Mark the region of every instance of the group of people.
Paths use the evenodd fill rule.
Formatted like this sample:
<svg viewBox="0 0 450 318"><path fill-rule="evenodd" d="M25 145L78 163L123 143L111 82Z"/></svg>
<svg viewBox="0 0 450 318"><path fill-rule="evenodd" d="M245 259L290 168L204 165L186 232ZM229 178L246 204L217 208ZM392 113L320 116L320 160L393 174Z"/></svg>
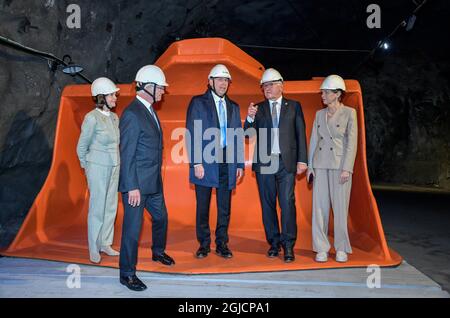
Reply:
<svg viewBox="0 0 450 318"><path fill-rule="evenodd" d="M308 182L313 184L312 230L313 246L316 262L326 262L331 247L328 238L328 222L331 205L334 215L334 244L337 262L345 262L352 251L348 234L347 223L352 177L357 145L357 127L356 111L342 103L346 88L344 80L338 74L327 77L321 85L321 97L325 107L316 113L310 140L308 157L303 111L300 103L283 97L283 78L277 70L270 68L263 73L260 83L265 99L259 103L250 103L243 128L239 105L228 97L228 90L232 81L231 74L225 65L216 64L208 75L206 93L192 98L188 107L186 121L186 140L189 151L189 182L195 185L196 207L196 234L199 245L194 257L205 258L211 251L211 232L209 222L211 193L216 188L217 220L215 232L215 252L219 257L230 258L234 256L228 245L228 230L231 213L231 194L237 183L244 175L243 136L256 135L256 143L252 168L256 175L265 233L269 246L267 257L277 258L283 248L283 260L288 263L295 260L294 248L297 237L297 228L295 200L295 177L306 172ZM132 290L143 291L147 287L136 275L138 244L144 208L152 215L152 260L170 266L175 264L174 259L165 253L168 219L161 174L163 143L163 131L154 104L160 101L168 85L163 71L155 65L145 65L136 74L136 97L124 110L120 119L112 110L116 105L119 88L110 80L104 77L96 79L90 87L96 108L85 115L76 152L86 175L90 194L88 218L88 233L89 255L91 262L100 263L102 253L112 256L119 256L120 282ZM119 190L122 194L124 214L120 252L112 247ZM208 129L215 129L211 158L204 158L211 142L204 136ZM241 128L252 133L241 135L229 132ZM277 197L281 210L281 220L277 213Z"/></svg>

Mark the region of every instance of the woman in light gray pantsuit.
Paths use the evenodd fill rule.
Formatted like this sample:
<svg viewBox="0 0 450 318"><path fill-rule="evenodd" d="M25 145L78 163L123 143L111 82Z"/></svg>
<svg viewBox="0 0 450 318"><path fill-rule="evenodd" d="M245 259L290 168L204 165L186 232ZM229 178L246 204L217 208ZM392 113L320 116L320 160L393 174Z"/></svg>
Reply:
<svg viewBox="0 0 450 318"><path fill-rule="evenodd" d="M119 143L120 137L118 116L110 110L116 106L117 98L116 94L119 90L111 80L103 77L95 80L91 86L92 95L96 104L96 108L88 113L84 118L77 147L77 152L81 166L85 169L90 195L88 218L88 238L90 261L98 264L101 260L100 252L113 256L118 256L119 252L115 251L111 246L113 242L114 226L117 211L118 197L118 185L120 165Z"/></svg>
<svg viewBox="0 0 450 318"><path fill-rule="evenodd" d="M352 176L357 147L357 131L358 127L355 109L345 106L341 102L346 89L344 80L339 75L330 75L323 82L321 88L323 102L327 107L317 112L314 122L310 141L309 160L307 177L310 182L313 178L313 196L312 229L313 251L317 253L315 260L319 262L327 262L330 245L328 238L328 227L330 208L330 201L334 214L334 245L336 252L336 262L346 262L348 258L347 254L352 253L348 232L347 223L349 203L352 183Z"/></svg>

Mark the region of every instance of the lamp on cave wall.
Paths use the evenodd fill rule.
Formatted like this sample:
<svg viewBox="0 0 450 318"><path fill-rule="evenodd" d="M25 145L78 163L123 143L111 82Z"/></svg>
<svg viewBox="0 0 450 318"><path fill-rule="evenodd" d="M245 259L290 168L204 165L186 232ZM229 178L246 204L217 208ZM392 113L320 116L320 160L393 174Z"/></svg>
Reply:
<svg viewBox="0 0 450 318"><path fill-rule="evenodd" d="M83 69L80 65L73 63L70 55L64 55L62 59L59 58L50 53L43 52L26 46L12 40L4 37L0 35L0 44L4 45L9 47L26 53L31 55L40 57L46 59L49 67L51 71L56 71L61 64L62 68L62 72L69 75L74 76L79 76L89 83L92 83L92 81L82 73Z"/></svg>
<svg viewBox="0 0 450 318"><path fill-rule="evenodd" d="M64 55L63 59L62 59L66 64L62 69L63 73L68 74L74 76L83 71L83 67L79 66L81 65L75 64L73 63L71 58L70 55ZM67 63L66 61L67 58Z"/></svg>

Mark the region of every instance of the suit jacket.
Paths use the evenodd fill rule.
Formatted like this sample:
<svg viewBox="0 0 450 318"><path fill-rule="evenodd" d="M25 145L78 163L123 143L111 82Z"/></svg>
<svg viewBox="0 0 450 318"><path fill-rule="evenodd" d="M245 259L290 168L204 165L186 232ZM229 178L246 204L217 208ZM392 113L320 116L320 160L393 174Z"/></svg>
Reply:
<svg viewBox="0 0 450 318"><path fill-rule="evenodd" d="M318 111L314 120L313 129L310 140L309 168L330 169L346 170L352 173L357 151L357 125L356 110L350 107L344 106L337 110L337 111L332 117L327 119L327 110L323 109Z"/></svg>
<svg viewBox="0 0 450 318"><path fill-rule="evenodd" d="M219 187L219 165L217 161L211 163L206 161L202 153L208 145L214 142L216 147L212 151L208 151L213 157L217 155L215 150L220 148L220 136L216 136L217 138L210 140L203 140L204 133L209 128L220 128L220 124L216 109L215 102L210 88L202 95L194 96L191 100L188 108L186 122L186 128L189 133L187 145L189 156L190 169L189 174L189 180L191 183L208 187ZM236 184L236 172L237 168L244 168L244 143L242 126L239 105L225 96L226 107L227 111L227 128L241 129L241 135L233 134L230 135L230 131L227 131L227 140L228 148L233 150L233 162L228 164L228 181L229 189L235 188ZM202 164L204 168L205 174L203 179L195 178L194 165ZM194 128L194 121L199 120L202 124L202 129L197 133ZM197 148L197 153L202 154L199 159L193 154L196 152L195 148Z"/></svg>
<svg viewBox="0 0 450 318"><path fill-rule="evenodd" d="M119 147L120 140L119 127L119 121L118 117L115 113L111 112L109 117L95 109L87 113L82 124L80 137L77 146L77 154L80 161L81 167L85 168L88 161L91 162L102 165L109 166L116 166L120 164Z"/></svg>
<svg viewBox="0 0 450 318"><path fill-rule="evenodd" d="M130 190L139 189L142 194L152 194L162 191L162 183L161 174L163 143L162 133L159 129L155 120L142 102L135 98L122 114L119 125L121 137L120 153L122 162L120 169L119 188L119 192L129 192ZM158 118L158 123L161 128L161 125Z"/></svg>
<svg viewBox="0 0 450 318"><path fill-rule="evenodd" d="M279 122L279 142L282 160L286 170L291 173L295 173L298 162L307 163L307 156L306 139L304 117L300 103L296 101L282 98ZM266 100L257 104L258 108L254 122L250 123L246 120L244 124L244 129L255 128L257 137L257 150L254 154L252 169L259 173L262 166L269 166L271 162L265 163L260 157L260 151L264 148L267 150L265 154L266 158L270 157L272 148L271 131L273 127L269 101ZM262 133L261 128L265 129L267 138L262 138Z"/></svg>

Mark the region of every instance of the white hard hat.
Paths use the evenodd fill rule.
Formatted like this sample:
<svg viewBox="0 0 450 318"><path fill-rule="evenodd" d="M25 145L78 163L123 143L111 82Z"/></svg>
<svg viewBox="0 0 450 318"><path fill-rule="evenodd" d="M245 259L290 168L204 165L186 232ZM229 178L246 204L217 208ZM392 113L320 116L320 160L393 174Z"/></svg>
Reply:
<svg viewBox="0 0 450 318"><path fill-rule="evenodd" d="M160 86L170 86L166 83L166 79L165 76L163 72L158 66L154 65L148 65L141 67L138 71L135 80L136 82L147 83L153 83Z"/></svg>
<svg viewBox="0 0 450 318"><path fill-rule="evenodd" d="M109 94L114 93L120 90L111 80L105 77L101 77L94 80L94 81L91 85L91 92L92 96L96 96L100 94L104 95L108 95Z"/></svg>
<svg viewBox="0 0 450 318"><path fill-rule="evenodd" d="M225 65L221 64L216 64L211 70L208 76L208 78L217 78L215 77L227 78L231 81L231 77L230 73Z"/></svg>
<svg viewBox="0 0 450 318"><path fill-rule="evenodd" d="M343 78L338 75L331 75L327 77L326 77L322 84L320 88L322 90L326 89L333 90L342 89L340 90L346 91L346 86L344 81Z"/></svg>
<svg viewBox="0 0 450 318"><path fill-rule="evenodd" d="M265 70L262 76L260 83L261 85L268 82L283 81L283 79L280 73L276 70L272 68L268 68L270 69Z"/></svg>

